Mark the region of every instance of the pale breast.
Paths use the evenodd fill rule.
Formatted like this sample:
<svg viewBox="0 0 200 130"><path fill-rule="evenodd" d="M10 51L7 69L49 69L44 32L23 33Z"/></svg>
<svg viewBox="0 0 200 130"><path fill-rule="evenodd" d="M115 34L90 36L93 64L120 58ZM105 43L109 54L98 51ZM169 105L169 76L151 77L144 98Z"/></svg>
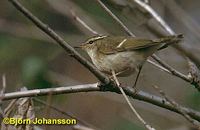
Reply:
<svg viewBox="0 0 200 130"><path fill-rule="evenodd" d="M130 75L136 71L137 71L139 66L142 65L145 60L138 52L134 52L130 51L132 52L120 52L116 54L106 55L98 54L100 55L91 54L89 55L94 55L91 57L92 61L98 69L106 73L111 74L111 70L114 70L116 74L117 73L121 73L117 76L126 76ZM100 60L97 60L98 59Z"/></svg>

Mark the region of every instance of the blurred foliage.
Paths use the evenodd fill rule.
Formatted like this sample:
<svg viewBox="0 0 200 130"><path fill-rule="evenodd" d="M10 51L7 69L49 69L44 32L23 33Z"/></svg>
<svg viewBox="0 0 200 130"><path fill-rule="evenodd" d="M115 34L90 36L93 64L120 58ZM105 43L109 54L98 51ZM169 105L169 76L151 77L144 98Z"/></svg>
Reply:
<svg viewBox="0 0 200 130"><path fill-rule="evenodd" d="M200 110L200 102L199 98L200 100L200 95L198 91L194 91L190 93L189 94L186 98L186 99L188 106L189 106L194 109L199 110Z"/></svg>
<svg viewBox="0 0 200 130"><path fill-rule="evenodd" d="M47 67L48 69L47 63L42 59L38 57L32 56L34 57L27 57L24 61L22 67L22 74L23 84L29 88L29 89L32 88L48 88L52 86L53 85L48 78L47 71Z"/></svg>
<svg viewBox="0 0 200 130"><path fill-rule="evenodd" d="M0 34L0 57L2 60L0 66L1 67L5 67L9 65L14 65L14 63L19 63L25 58L28 56L32 55L36 55L43 58L50 59L54 56L59 49L56 49L54 45L36 40L27 39L14 37L8 35L2 34Z"/></svg>

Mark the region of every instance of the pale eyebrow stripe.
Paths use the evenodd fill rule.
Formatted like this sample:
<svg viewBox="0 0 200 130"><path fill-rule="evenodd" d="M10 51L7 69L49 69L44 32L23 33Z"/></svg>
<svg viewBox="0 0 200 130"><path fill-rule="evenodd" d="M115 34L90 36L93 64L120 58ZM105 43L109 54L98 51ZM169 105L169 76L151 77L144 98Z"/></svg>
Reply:
<svg viewBox="0 0 200 130"><path fill-rule="evenodd" d="M97 36L99 37L95 37L88 40L87 42L92 40L93 41L99 40L104 38L109 36Z"/></svg>
<svg viewBox="0 0 200 130"><path fill-rule="evenodd" d="M126 41L128 39L124 39L122 42L121 41L117 47L118 48L122 46Z"/></svg>
<svg viewBox="0 0 200 130"><path fill-rule="evenodd" d="M93 39L96 40L102 39L108 36L100 36Z"/></svg>

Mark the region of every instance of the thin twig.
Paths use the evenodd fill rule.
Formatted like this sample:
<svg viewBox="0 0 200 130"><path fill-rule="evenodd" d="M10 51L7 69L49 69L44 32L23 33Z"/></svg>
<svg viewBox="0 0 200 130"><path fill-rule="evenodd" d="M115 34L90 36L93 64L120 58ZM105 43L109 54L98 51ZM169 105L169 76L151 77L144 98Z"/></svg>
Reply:
<svg viewBox="0 0 200 130"><path fill-rule="evenodd" d="M71 13L74 19L77 21L88 30L94 34L97 35L99 35L99 33L97 32L85 23L81 18L77 16L73 10L70 10Z"/></svg>
<svg viewBox="0 0 200 130"><path fill-rule="evenodd" d="M154 130L156 129L152 127L148 124L146 122L140 115L133 106L128 98L125 93L122 87L121 87L119 82L116 76L116 74L113 70L112 73L112 74L115 81L117 85L117 86L121 92L123 96L128 104L132 111L141 122L148 130Z"/></svg>
<svg viewBox="0 0 200 130"><path fill-rule="evenodd" d="M157 68L162 68L159 70L166 72L170 74L172 74L169 70L158 64L154 62L152 62L152 60L147 59L148 62L153 65L159 67Z"/></svg>
<svg viewBox="0 0 200 130"><path fill-rule="evenodd" d="M0 118L4 117L4 113L1 106L2 106L2 100L3 100L6 87L6 76L4 73L2 76L2 88L0 92Z"/></svg>
<svg viewBox="0 0 200 130"><path fill-rule="evenodd" d="M4 73L2 76L2 88L0 92L0 105L2 100L3 99L6 87L6 75Z"/></svg>
<svg viewBox="0 0 200 130"><path fill-rule="evenodd" d="M146 3L141 0L131 0L133 1L137 4L144 9L153 16L164 29L171 35L175 35L176 34L171 28L161 17L160 15L159 17L159 15L150 5Z"/></svg>
<svg viewBox="0 0 200 130"><path fill-rule="evenodd" d="M91 128L78 124L77 124L73 126L73 130L96 130L92 128Z"/></svg>
<svg viewBox="0 0 200 130"><path fill-rule="evenodd" d="M176 76L186 81L186 82L190 82L191 81L187 76L176 70L166 63L159 58L158 56L154 55L152 58L165 68L169 71L170 71L171 74Z"/></svg>
<svg viewBox="0 0 200 130"><path fill-rule="evenodd" d="M102 0L96 0L109 14L110 15L111 15L114 20L116 20L119 25L126 31L128 35L135 36L123 23L117 16L113 14L111 10L106 7L103 3L103 2L100 1Z"/></svg>
<svg viewBox="0 0 200 130"><path fill-rule="evenodd" d="M98 86L98 83L93 83L95 84L88 84L72 86L62 87L53 88L41 89L28 90L24 92L20 92L22 91L17 92L5 93L5 95L2 101L7 100L15 99L25 97L35 97L49 95L47 94L51 91L53 96L54 95L64 94L71 93L90 92L97 92L95 91L102 92L108 91L111 92L115 92L121 94L120 90L116 87L110 86ZM135 99L150 103L163 108L179 113L179 111L168 102L164 99L154 95L142 91L138 91L136 94L135 92L132 88L128 87L123 87L123 89L126 94L127 95ZM194 119L200 121L200 113L194 110L190 109L191 108L181 107L186 110L189 115Z"/></svg>
<svg viewBox="0 0 200 130"><path fill-rule="evenodd" d="M161 60L158 56L154 55L153 54L152 58L157 61L157 62L168 70L169 70L171 74L180 78L187 82L190 82L188 83L192 84L200 93L199 76L198 79L194 79L196 78L195 75L190 75L193 77L187 76L176 70L169 65L163 61L161 63ZM194 73L198 73L198 68L196 67L194 71ZM190 60L188 60L188 64L190 65L193 64L195 66ZM192 66L188 67L191 68L188 70L193 70Z"/></svg>
<svg viewBox="0 0 200 130"><path fill-rule="evenodd" d="M191 118L187 113L188 112L184 112L186 111L180 107L180 105L170 98L169 99L168 95L166 95L164 91L159 88L158 86L154 85L153 86L162 96L176 108L177 108L177 109L183 116L185 118L199 130L200 130L200 123L197 121Z"/></svg>
<svg viewBox="0 0 200 130"><path fill-rule="evenodd" d="M18 99L13 99L4 110L5 116L8 117L9 117L11 111L16 103Z"/></svg>

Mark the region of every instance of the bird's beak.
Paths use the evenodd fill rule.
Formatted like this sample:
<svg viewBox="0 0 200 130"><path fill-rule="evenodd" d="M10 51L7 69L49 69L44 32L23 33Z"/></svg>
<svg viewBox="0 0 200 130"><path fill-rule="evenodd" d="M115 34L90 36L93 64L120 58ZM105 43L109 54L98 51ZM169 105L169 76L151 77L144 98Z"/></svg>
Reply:
<svg viewBox="0 0 200 130"><path fill-rule="evenodd" d="M77 46L74 46L74 48L82 49L84 46L84 44L81 44Z"/></svg>

